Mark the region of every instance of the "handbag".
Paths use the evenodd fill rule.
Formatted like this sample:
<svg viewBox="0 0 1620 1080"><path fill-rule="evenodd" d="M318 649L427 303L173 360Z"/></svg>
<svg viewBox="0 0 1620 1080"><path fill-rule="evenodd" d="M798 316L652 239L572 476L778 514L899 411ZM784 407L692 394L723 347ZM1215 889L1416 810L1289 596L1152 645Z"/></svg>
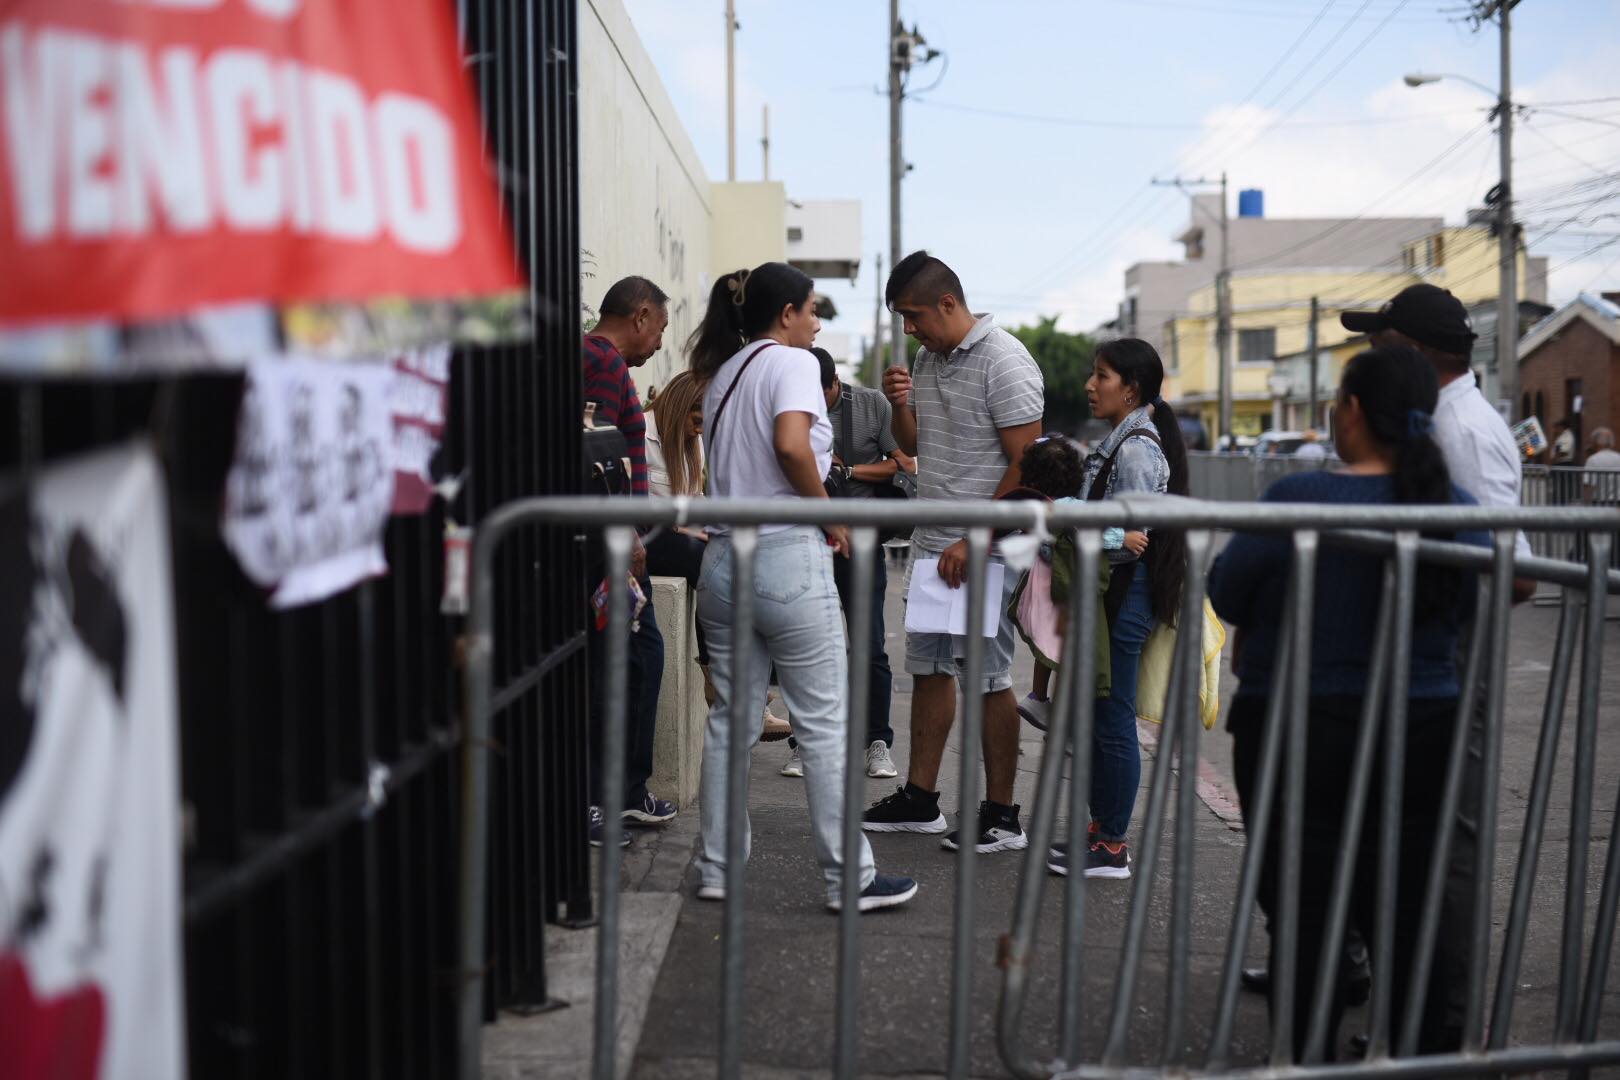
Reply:
<svg viewBox="0 0 1620 1080"><path fill-rule="evenodd" d="M1154 627L1141 653L1137 691L1137 713L1139 718L1155 723L1162 723L1165 710L1169 679L1178 634L1176 627L1160 624ZM1199 712L1205 730L1214 729L1219 711L1219 659L1226 643L1226 631L1206 597L1203 609L1201 650L1198 676Z"/></svg>
<svg viewBox="0 0 1620 1080"><path fill-rule="evenodd" d="M850 497L851 487L854 482L849 466L833 464L825 478L823 484L829 498L834 499ZM842 446L848 454L852 441L851 403L846 400L841 411L840 426L842 437Z"/></svg>

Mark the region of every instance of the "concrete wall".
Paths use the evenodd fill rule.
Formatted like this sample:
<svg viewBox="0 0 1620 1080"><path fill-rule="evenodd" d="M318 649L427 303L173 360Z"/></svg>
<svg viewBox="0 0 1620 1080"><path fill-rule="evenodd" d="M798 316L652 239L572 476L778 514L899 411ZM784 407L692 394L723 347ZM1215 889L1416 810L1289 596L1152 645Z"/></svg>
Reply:
<svg viewBox="0 0 1620 1080"><path fill-rule="evenodd" d="M579 187L583 301L590 319L607 288L622 276L638 273L658 283L670 296L670 322L662 350L634 374L642 395L685 365L680 348L700 320L711 282L710 240L712 211L709 182L696 152L620 0L581 0L578 23L580 155Z"/></svg>

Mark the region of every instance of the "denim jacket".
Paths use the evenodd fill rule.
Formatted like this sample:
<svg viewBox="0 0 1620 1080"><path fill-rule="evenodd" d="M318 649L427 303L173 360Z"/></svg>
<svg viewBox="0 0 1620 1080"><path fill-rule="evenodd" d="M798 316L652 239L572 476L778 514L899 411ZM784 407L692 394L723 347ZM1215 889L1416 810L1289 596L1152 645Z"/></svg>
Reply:
<svg viewBox="0 0 1620 1080"><path fill-rule="evenodd" d="M1120 493L1167 493L1170 469L1161 447L1153 440L1145 438L1126 438L1131 432L1152 424L1152 409L1144 405L1130 413L1085 460L1080 498L1085 499L1108 456L1116 454L1114 466L1106 480L1104 498L1111 498ZM1110 550L1107 555L1109 563L1129 562L1137 558L1126 550Z"/></svg>

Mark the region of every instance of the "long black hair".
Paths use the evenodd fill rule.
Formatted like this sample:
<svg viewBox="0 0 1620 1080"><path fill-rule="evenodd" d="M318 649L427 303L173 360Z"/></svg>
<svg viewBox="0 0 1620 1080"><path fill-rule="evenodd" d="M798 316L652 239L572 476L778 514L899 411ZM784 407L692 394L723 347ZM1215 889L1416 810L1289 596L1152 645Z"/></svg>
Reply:
<svg viewBox="0 0 1620 1080"><path fill-rule="evenodd" d="M1392 483L1397 504L1450 504L1453 500L1452 482L1444 457L1432 436L1432 417L1438 401L1439 385L1432 365L1419 351L1404 345L1387 345L1363 351L1348 361L1341 378L1340 398L1356 397L1372 438L1391 456L1393 464ZM1427 567L1418 577L1414 609L1420 619L1453 602L1462 583L1458 572ZM1453 533L1425 533L1435 539L1452 539Z"/></svg>
<svg viewBox="0 0 1620 1080"><path fill-rule="evenodd" d="M813 300L813 280L797 268L778 262L768 262L750 270L740 270L721 276L713 286L703 319L688 341L686 348L691 370L703 381L711 379L723 364L747 342L771 328L786 307L800 308Z"/></svg>
<svg viewBox="0 0 1620 1080"><path fill-rule="evenodd" d="M1118 374L1123 385L1136 387L1137 399L1150 407L1152 420L1169 468L1168 493L1178 495L1189 495L1188 462L1184 439L1173 409L1161 397L1165 369L1160 356L1151 344L1138 338L1119 338L1104 343L1096 349L1094 362L1104 362ZM1186 570L1186 544L1183 530L1155 529L1145 557L1150 574L1153 613L1156 620L1166 626L1178 623Z"/></svg>

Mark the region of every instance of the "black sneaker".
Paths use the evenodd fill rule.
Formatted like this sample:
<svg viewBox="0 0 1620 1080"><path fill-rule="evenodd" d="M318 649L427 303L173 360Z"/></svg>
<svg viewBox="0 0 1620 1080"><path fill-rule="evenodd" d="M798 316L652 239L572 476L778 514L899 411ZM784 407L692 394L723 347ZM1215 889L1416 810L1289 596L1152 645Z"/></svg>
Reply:
<svg viewBox="0 0 1620 1080"><path fill-rule="evenodd" d="M590 805L588 815L589 828L588 837L590 846L599 848L603 846L606 832L604 815L599 807ZM619 847L626 847L630 845L631 839L630 834L621 828L619 832Z"/></svg>
<svg viewBox="0 0 1620 1080"><path fill-rule="evenodd" d="M859 894L858 909L862 912L904 904L915 896L919 887L914 880L906 877L878 872L871 883ZM841 896L827 901L826 906L830 911L841 912L842 903Z"/></svg>
<svg viewBox="0 0 1620 1080"><path fill-rule="evenodd" d="M987 800L980 804L978 818L978 833L975 849L980 854L1023 849L1027 846L1027 837L1019 825L1018 818L1019 805L1007 808L993 806ZM942 846L948 850L959 850L959 829L950 831L942 840Z"/></svg>
<svg viewBox="0 0 1620 1080"><path fill-rule="evenodd" d="M622 813L622 819L633 825L661 825L672 819L677 813L675 805L671 802L657 798L648 792L641 802L625 809Z"/></svg>
<svg viewBox="0 0 1620 1080"><path fill-rule="evenodd" d="M882 799L869 808L863 816L862 827L865 831L890 833L901 832L935 834L946 831L947 821L938 808L937 793L931 798L914 796L903 784L893 794Z"/></svg>
<svg viewBox="0 0 1620 1080"><path fill-rule="evenodd" d="M1114 842L1096 840L1088 847L1085 877L1092 878L1126 879L1130 877L1128 845L1124 841Z"/></svg>
<svg viewBox="0 0 1620 1080"><path fill-rule="evenodd" d="M1062 876L1068 876L1068 854L1069 846L1067 842L1058 842L1050 845L1048 854L1047 865L1050 872ZM1099 827L1099 823L1093 819L1088 825L1088 842L1095 842Z"/></svg>

